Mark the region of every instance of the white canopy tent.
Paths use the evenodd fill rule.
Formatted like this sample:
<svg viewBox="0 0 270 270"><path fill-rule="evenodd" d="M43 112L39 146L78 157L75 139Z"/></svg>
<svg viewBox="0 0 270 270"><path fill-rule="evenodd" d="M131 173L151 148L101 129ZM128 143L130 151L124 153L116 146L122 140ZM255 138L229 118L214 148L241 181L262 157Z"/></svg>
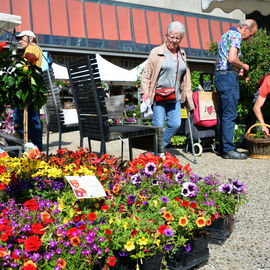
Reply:
<svg viewBox="0 0 270 270"><path fill-rule="evenodd" d="M249 14L255 11L259 11L262 15L266 16L270 14L270 0L201 0L202 6L202 11L207 12L211 12L213 9L218 8L222 9L223 11L228 13L231 12L236 9L239 9L246 14Z"/></svg>
<svg viewBox="0 0 270 270"><path fill-rule="evenodd" d="M0 36L6 33L8 30L12 29L16 26L21 24L21 16L14 15L2 13L0 13Z"/></svg>
<svg viewBox="0 0 270 270"><path fill-rule="evenodd" d="M99 70L100 74L101 80L108 83L115 83L123 85L127 84L131 85L135 85L137 78L138 70L139 69L135 68L131 70L127 70L118 66L113 64L102 57L98 54L96 54L96 57ZM67 68L57 64L53 63L52 67L54 71L56 80L57 79L67 79L69 78L67 70Z"/></svg>

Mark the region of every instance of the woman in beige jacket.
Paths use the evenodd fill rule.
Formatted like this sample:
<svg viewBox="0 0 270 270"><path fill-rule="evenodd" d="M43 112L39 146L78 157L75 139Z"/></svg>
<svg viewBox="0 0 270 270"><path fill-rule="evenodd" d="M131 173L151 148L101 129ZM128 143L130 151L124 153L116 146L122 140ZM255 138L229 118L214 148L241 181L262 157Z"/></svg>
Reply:
<svg viewBox="0 0 270 270"><path fill-rule="evenodd" d="M180 127L181 121L181 103L189 109L194 109L191 87L190 70L187 64L185 52L180 47L180 43L184 35L185 31L184 25L177 21L170 23L167 29L166 40L164 44L155 48L151 51L142 75L141 82L141 86L142 100L145 101L149 98L153 107L153 117L152 122L154 126L165 127L165 114L168 121L163 136L163 146L165 150L171 139ZM155 102L155 90L162 88L169 88L171 87L175 87L176 100L172 101Z"/></svg>

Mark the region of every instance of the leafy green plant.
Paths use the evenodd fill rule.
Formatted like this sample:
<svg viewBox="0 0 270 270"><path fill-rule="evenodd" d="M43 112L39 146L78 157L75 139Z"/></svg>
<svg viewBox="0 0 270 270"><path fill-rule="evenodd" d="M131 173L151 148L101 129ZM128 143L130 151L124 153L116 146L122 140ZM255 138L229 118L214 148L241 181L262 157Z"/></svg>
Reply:
<svg viewBox="0 0 270 270"><path fill-rule="evenodd" d="M235 142L240 142L241 138L243 138L244 134L244 129L243 125L237 125L235 126L234 137L234 142L237 143Z"/></svg>
<svg viewBox="0 0 270 270"><path fill-rule="evenodd" d="M187 137L185 136L173 136L170 142L172 145L180 146L181 145L185 144Z"/></svg>
<svg viewBox="0 0 270 270"><path fill-rule="evenodd" d="M37 60L34 54L27 53L24 58L19 55L13 55L11 50L3 50L3 47L7 44L4 42L0 42L0 68L1 72L0 81L0 113L2 113L6 105L9 105L13 108L18 107L23 110L27 104L33 103L36 110L40 109L46 102L46 88L43 79L41 75L41 69L34 64Z"/></svg>
<svg viewBox="0 0 270 270"><path fill-rule="evenodd" d="M193 71L191 74L191 87L194 92L194 90L195 88L198 87L199 83L200 85L200 74L204 71ZM209 74L205 74L203 78L206 81L210 80L210 76Z"/></svg>

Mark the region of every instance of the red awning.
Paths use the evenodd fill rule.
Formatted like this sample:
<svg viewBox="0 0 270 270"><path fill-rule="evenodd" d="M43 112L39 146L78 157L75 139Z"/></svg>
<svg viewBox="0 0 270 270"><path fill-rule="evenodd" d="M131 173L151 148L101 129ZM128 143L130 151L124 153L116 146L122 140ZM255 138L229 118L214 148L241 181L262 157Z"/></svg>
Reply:
<svg viewBox="0 0 270 270"><path fill-rule="evenodd" d="M166 32L166 28L171 21L177 20L183 23L186 28L186 33L182 41L181 46L185 48L188 56L198 58L210 58L206 51L211 41L217 42L223 33L227 31L232 24L236 24L239 21L205 15L132 4L105 0L89 0L85 1L75 0L32 0L29 7L30 1L26 0L1 0L0 12L11 12L10 2L12 2L12 13L22 16L22 24L16 28L18 32L26 29L30 29L38 35L38 39L41 46L63 48L68 48L71 50L89 50L118 52L118 54L122 52L133 54L148 54L152 48L163 43Z"/></svg>

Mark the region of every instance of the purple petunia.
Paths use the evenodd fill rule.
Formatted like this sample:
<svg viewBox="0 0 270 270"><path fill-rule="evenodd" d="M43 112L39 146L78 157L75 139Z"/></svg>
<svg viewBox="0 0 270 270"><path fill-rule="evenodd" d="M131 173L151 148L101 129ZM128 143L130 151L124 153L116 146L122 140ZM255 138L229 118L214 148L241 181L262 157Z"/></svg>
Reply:
<svg viewBox="0 0 270 270"><path fill-rule="evenodd" d="M244 193L246 190L246 186L244 182L241 183L240 180L236 179L237 180L233 181L232 186L233 184L233 192L237 194Z"/></svg>
<svg viewBox="0 0 270 270"><path fill-rule="evenodd" d="M226 184L224 183L219 186L219 191L225 193L230 194L232 192L233 188L234 187L230 184Z"/></svg>
<svg viewBox="0 0 270 270"><path fill-rule="evenodd" d="M166 197L162 197L160 198L164 203L168 203L169 201L170 200Z"/></svg>
<svg viewBox="0 0 270 270"><path fill-rule="evenodd" d="M182 178L183 180L184 174L180 172L176 174L175 177L175 181L180 184L181 182L182 184Z"/></svg>
<svg viewBox="0 0 270 270"><path fill-rule="evenodd" d="M132 184L137 185L141 183L141 176L138 172L137 174L131 176L131 180Z"/></svg>
<svg viewBox="0 0 270 270"><path fill-rule="evenodd" d="M172 246L172 244L166 244L165 247L167 251L171 250Z"/></svg>
<svg viewBox="0 0 270 270"><path fill-rule="evenodd" d="M153 162L150 162L146 164L145 169L145 173L148 175L152 175L157 171L157 167L156 166Z"/></svg>
<svg viewBox="0 0 270 270"><path fill-rule="evenodd" d="M130 203L134 203L135 201L135 196L134 195L130 195L128 198L128 200Z"/></svg>
<svg viewBox="0 0 270 270"><path fill-rule="evenodd" d="M183 185L182 191L181 194L185 197L191 196L190 197L196 196L196 192L198 191L198 187L196 186L197 185L191 182L185 182Z"/></svg>
<svg viewBox="0 0 270 270"><path fill-rule="evenodd" d="M189 242L186 247L186 252L190 252L191 251L191 247Z"/></svg>
<svg viewBox="0 0 270 270"><path fill-rule="evenodd" d="M152 185L155 186L159 184L159 181L157 179L153 179L152 181Z"/></svg>
<svg viewBox="0 0 270 270"><path fill-rule="evenodd" d="M173 235L174 234L172 229L168 228L166 230L165 228L164 235L166 235L168 237L172 237Z"/></svg>

